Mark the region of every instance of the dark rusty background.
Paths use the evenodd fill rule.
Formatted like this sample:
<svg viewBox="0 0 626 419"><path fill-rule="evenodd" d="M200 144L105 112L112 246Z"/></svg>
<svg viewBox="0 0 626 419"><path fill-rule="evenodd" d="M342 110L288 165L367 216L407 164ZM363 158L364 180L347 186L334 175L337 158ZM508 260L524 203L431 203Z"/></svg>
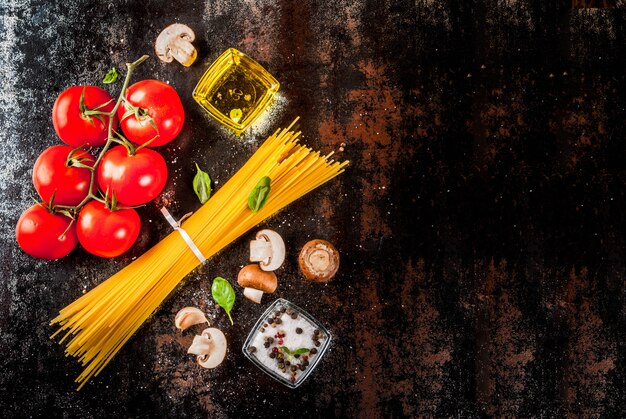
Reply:
<svg viewBox="0 0 626 419"><path fill-rule="evenodd" d="M0 80L4 94L0 100L2 276L0 280L0 411L6 416L125 417L279 417L522 416L621 416L625 415L624 327L626 133L625 18L620 10L570 9L570 4L540 1L402 2L294 1L120 2L11 0L0 5ZM140 255L170 231L152 203L141 210L143 232L137 245L123 258L102 261L81 250L58 262L39 262L22 253L14 242L14 223L36 193L30 182L32 164L43 149L58 143L50 119L51 104L63 89L74 84L98 84L108 69L149 53L160 30L176 20L194 28L201 57L191 68L162 64L154 57L139 69L134 79L156 78L170 82L180 92L188 116L180 139L163 149L172 176L159 202L180 216L199 207L190 186L196 161L211 174L218 188L236 171L266 135L299 115L305 143L353 162L345 174L299 201L263 225L281 231L290 251L277 294L304 307L331 329L335 339L330 352L309 380L295 392L271 381L246 360L239 350L252 323L272 299L257 307L238 294L233 328L210 301L210 280L219 274L233 280L246 259L248 234L191 276L98 377L80 393L74 392L78 364L63 357L63 348L47 338L53 330L47 324L57 311ZM241 141L217 126L190 97L194 85L209 64L227 47L236 47L259 61L281 81L281 98L269 118ZM172 316L185 305L199 305L228 336L231 352L221 368L201 371L185 353L193 334L175 333ZM298 275L295 255L304 242L315 236L333 241L342 253L341 273L328 285L309 284Z"/></svg>

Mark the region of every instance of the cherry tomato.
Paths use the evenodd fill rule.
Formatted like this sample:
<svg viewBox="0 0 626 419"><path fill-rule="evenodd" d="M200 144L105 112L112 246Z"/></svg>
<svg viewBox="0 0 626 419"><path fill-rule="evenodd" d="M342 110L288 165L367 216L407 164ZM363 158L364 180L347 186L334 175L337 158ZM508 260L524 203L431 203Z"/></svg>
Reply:
<svg viewBox="0 0 626 419"><path fill-rule="evenodd" d="M115 104L110 94L97 86L73 86L62 92L55 101L52 114L54 129L63 142L73 147L84 145L91 147L103 146L106 142L109 117L101 115L102 120L95 116L88 116L83 113L87 110L99 110L105 112L113 111ZM113 129L118 126L117 116L114 116ZM81 97L84 91L83 107L81 108Z"/></svg>
<svg viewBox="0 0 626 419"><path fill-rule="evenodd" d="M27 254L37 258L51 260L62 258L69 254L77 245L78 241L76 231L76 225L70 225L71 219L61 214L54 214L49 212L44 202L40 204L36 204L23 212L17 223L16 230L16 238L19 245Z"/></svg>
<svg viewBox="0 0 626 419"><path fill-rule="evenodd" d="M167 84L157 80L143 80L132 85L127 89L126 96L128 102L118 108L118 114L123 132L130 141L140 145L154 138L147 146L152 147L161 146L173 140L180 132L184 123L184 110L180 99L174 88ZM136 110L139 120L134 113L124 118L126 113ZM158 130L151 124L150 117Z"/></svg>
<svg viewBox="0 0 626 419"><path fill-rule="evenodd" d="M98 256L109 258L118 256L127 251L134 243L139 235L141 224L139 216L134 209L120 209L112 211L104 204L98 201L89 201L80 211L77 220L77 234L79 242L88 252Z"/></svg>
<svg viewBox="0 0 626 419"><path fill-rule="evenodd" d="M79 150L73 154L68 165L68 157L73 150L70 146L58 145L49 148L43 151L36 161L33 170L33 181L35 188L40 196L45 202L50 202L51 195L55 193L54 204L74 206L78 204L87 196L91 177L90 169L74 166L81 163L92 167L96 159L88 152ZM92 192L96 191L95 183Z"/></svg>
<svg viewBox="0 0 626 419"><path fill-rule="evenodd" d="M99 187L103 191L108 191L109 195L115 194L117 201L123 205L134 206L146 203L154 199L162 190L167 180L168 173L165 160L158 152L144 147L138 150L131 156L125 146L120 145L111 149L103 156L97 170Z"/></svg>

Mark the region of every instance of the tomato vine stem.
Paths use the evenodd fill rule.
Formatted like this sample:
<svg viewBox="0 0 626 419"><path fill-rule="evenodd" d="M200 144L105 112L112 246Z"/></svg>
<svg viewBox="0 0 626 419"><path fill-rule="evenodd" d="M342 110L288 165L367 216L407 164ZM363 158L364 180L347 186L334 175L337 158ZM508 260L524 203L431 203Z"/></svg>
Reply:
<svg viewBox="0 0 626 419"><path fill-rule="evenodd" d="M108 150L112 143L116 142L113 124L118 109L125 100L126 92L134 70L150 57L148 55L144 55L137 60L131 63L126 63L127 71L122 88L113 109L109 112L103 112L96 110L87 111L92 115L103 115L109 117L107 129L107 141L98 155L93 165L90 170L90 181L87 195L80 203L74 206L56 205L54 209L58 208L66 212L71 211L73 215L70 225L75 222L79 210L88 202L93 199L102 202L104 201L93 193L93 188L95 184L96 171L104 155Z"/></svg>

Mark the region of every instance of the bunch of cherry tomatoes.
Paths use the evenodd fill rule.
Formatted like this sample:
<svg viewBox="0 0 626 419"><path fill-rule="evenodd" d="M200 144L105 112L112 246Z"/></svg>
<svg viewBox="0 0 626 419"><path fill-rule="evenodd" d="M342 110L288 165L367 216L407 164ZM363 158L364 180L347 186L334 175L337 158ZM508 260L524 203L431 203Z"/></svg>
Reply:
<svg viewBox="0 0 626 419"><path fill-rule="evenodd" d="M134 207L151 201L161 192L167 180L168 171L164 158L157 152L147 147L157 147L172 141L181 130L184 122L184 110L177 92L168 84L155 80L142 80L128 87L115 114L111 114L117 103L108 92L98 86L73 86L62 92L53 106L52 117L54 128L59 137L66 145L55 145L43 151L36 161L33 170L33 184L42 200L25 211L17 222L16 237L21 248L32 256L44 259L56 259L66 256L80 243L88 252L101 257L115 257L127 251L137 239L142 222ZM96 158L90 151L103 146ZM111 117L113 134L109 140Z"/></svg>

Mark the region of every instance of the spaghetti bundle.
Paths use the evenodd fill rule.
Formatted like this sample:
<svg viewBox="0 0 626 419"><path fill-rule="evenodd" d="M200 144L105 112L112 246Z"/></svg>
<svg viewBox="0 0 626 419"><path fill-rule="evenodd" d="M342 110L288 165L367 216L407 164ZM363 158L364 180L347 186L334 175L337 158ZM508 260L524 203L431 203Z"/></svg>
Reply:
<svg viewBox="0 0 626 419"><path fill-rule="evenodd" d="M174 231L132 263L63 309L50 323L60 326L52 337L62 333L61 343L66 344L65 355L75 357L85 368L76 380L81 388L91 378L99 373L145 321L151 316L182 279L200 263L178 232ZM298 143L299 132L290 131L297 119L288 128L277 131L266 140L238 172L205 204L180 226L187 232L204 256L208 259L249 230L286 206L344 171L347 161L340 163L330 159L331 153L325 156ZM268 202L255 214L248 207L247 199L250 192L264 175L271 178L271 191Z"/></svg>

